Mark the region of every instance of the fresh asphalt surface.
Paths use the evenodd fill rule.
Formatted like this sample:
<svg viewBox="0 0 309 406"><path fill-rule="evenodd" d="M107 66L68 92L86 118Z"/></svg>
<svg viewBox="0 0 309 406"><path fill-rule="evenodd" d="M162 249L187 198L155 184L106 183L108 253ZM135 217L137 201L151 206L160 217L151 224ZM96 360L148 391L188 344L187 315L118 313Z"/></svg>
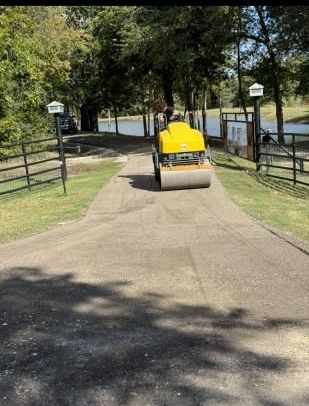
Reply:
<svg viewBox="0 0 309 406"><path fill-rule="evenodd" d="M0 405L19 406L67 405L72 406L92 405L169 406L228 405L297 406L309 404L309 341L308 328L309 302L308 298L309 266L308 245L297 246L271 232L244 214L229 200L214 174L210 188L160 192L153 178L150 145L145 142L144 149L128 148L129 160L126 166L100 191L85 217L80 221L60 226L49 231L0 246L0 346Z"/></svg>

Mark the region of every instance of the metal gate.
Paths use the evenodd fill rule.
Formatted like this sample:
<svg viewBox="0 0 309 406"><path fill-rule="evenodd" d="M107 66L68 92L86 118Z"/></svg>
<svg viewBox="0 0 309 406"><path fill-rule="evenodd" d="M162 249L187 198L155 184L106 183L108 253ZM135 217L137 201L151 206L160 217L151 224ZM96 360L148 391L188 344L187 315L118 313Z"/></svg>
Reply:
<svg viewBox="0 0 309 406"><path fill-rule="evenodd" d="M66 188L65 184L66 176L66 166L62 140L62 137L50 137L42 139L29 141L29 140L11 144L0 144L0 196L25 190L30 191L47 184L53 184L55 181L62 180L64 191L66 194Z"/></svg>
<svg viewBox="0 0 309 406"><path fill-rule="evenodd" d="M284 133L285 142L283 144L278 142L278 133L262 133L258 138L262 140L256 144L257 156L257 171L270 177L291 181L295 184L309 185L309 134Z"/></svg>
<svg viewBox="0 0 309 406"><path fill-rule="evenodd" d="M248 159L254 162L255 158L254 127L254 112L247 112L247 121L244 112L233 113L225 112L221 114L221 136L223 140L224 146L227 151L231 153Z"/></svg>

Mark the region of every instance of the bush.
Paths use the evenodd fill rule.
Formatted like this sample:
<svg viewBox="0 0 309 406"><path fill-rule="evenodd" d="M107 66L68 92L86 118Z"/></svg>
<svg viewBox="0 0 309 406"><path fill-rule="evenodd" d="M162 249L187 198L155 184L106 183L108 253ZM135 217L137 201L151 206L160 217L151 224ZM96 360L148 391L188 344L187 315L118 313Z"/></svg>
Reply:
<svg viewBox="0 0 309 406"><path fill-rule="evenodd" d="M16 115L11 115L0 119L0 144L11 143L18 142L22 140L33 140L42 138L46 138L47 136L54 135L54 126L53 122L52 117L42 114L39 112L35 111L33 112L21 112Z"/></svg>
<svg viewBox="0 0 309 406"><path fill-rule="evenodd" d="M8 116L1 119L0 120L0 144L10 143L17 142L21 139L22 134L20 126L18 122L15 117L11 116Z"/></svg>
<svg viewBox="0 0 309 406"><path fill-rule="evenodd" d="M21 138L24 140L32 140L44 138L48 136L55 135L54 123L52 115L43 114L38 111L31 111L33 112L21 113L18 119L21 132Z"/></svg>

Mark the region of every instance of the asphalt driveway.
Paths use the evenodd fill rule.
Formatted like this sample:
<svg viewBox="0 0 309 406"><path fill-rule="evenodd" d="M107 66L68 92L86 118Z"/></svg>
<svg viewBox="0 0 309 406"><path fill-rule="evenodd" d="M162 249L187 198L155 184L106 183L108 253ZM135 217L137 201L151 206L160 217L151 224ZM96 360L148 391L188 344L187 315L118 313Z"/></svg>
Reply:
<svg viewBox="0 0 309 406"><path fill-rule="evenodd" d="M19 406L51 405L162 406L233 405L296 406L309 405L309 296L309 266L308 245L299 246L279 237L244 214L230 200L214 174L211 188L160 192L152 174L152 163L149 144L142 149L130 148L128 164L100 191L84 219L0 247L0 405Z"/></svg>

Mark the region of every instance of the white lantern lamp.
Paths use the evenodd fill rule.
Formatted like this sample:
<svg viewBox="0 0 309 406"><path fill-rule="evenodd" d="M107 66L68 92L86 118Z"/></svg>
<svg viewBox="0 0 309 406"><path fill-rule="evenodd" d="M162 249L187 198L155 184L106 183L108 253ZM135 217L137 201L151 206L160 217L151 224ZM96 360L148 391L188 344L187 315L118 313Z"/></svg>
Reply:
<svg viewBox="0 0 309 406"><path fill-rule="evenodd" d="M64 105L62 103L55 101L54 101L47 105L48 111L50 114L63 113L64 111Z"/></svg>

